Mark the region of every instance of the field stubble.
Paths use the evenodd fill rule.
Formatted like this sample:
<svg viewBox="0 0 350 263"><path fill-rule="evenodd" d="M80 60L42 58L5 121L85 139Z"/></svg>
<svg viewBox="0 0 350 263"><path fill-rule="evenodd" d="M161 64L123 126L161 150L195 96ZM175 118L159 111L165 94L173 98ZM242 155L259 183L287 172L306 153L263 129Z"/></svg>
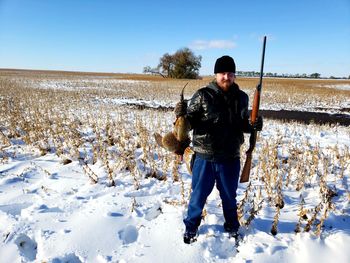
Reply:
<svg viewBox="0 0 350 263"><path fill-rule="evenodd" d="M172 129L173 113L166 111L155 111L151 109L139 110L107 102L113 99L134 99L146 101L162 101L166 104L174 104L179 98L180 91L186 83L190 82L184 96L189 97L198 88L205 85L210 79L190 81L184 80L166 80L154 77L101 75L42 72L10 72L2 71L0 75L0 163L5 163L22 157L23 152L38 156L53 153L60 157L63 165L73 162L79 162L91 182L98 183L102 180L113 187L120 176L130 176L134 183L135 190L140 189L141 181L151 177L161 180L172 180L180 183L181 189L178 195L172 200L163 200L174 205L185 205L189 198L190 184L181 168L181 160L157 147L153 137L154 132L164 133ZM260 134L254 158L250 182L246 188L239 190L239 215L242 225L248 227L263 209L275 209L275 216L271 220L271 233L275 236L278 232L278 227L287 198L290 205L294 206L295 232L311 232L321 235L325 222L331 213L336 216L349 215L348 204L350 200L349 184L350 164L349 144L336 141L329 144L322 145L312 138L323 133L341 134L345 137L350 135L348 128L335 125L305 125L297 123L286 123L278 121L266 121L264 131ZM348 107L350 91L321 87L327 85L339 85L339 81L266 79L264 83L263 104L280 105L288 105L292 107ZM256 79L238 79L238 83L251 97L257 81ZM93 171L96 164L103 168L104 176L98 175ZM243 157L246 145L242 149Z"/></svg>

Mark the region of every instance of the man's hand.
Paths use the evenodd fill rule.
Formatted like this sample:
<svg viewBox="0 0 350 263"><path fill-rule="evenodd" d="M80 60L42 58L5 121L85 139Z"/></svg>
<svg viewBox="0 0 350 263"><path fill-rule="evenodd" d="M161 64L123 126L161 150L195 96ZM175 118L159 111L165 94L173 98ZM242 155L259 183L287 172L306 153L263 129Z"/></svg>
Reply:
<svg viewBox="0 0 350 263"><path fill-rule="evenodd" d="M261 131L263 126L263 120L262 116L258 116L254 124L251 125L252 129L255 131Z"/></svg>
<svg viewBox="0 0 350 263"><path fill-rule="evenodd" d="M184 101L178 102L175 106L174 112L177 118L181 116L182 116L186 115L187 111L187 102L185 99Z"/></svg>

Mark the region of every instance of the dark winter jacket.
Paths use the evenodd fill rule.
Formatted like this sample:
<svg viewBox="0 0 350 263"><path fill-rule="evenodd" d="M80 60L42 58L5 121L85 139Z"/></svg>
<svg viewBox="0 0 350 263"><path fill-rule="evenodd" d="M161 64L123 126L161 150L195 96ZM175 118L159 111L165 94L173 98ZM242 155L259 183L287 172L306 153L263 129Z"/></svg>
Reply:
<svg viewBox="0 0 350 263"><path fill-rule="evenodd" d="M192 139L194 151L204 159L214 161L220 161L229 160L240 157L240 147L244 140L243 132L250 132L251 127L248 118L248 95L239 89L238 85L234 83L228 91L224 92L217 86L216 82L212 82L206 87L200 89L193 95L188 107L186 116L190 123L193 130L193 137Z"/></svg>

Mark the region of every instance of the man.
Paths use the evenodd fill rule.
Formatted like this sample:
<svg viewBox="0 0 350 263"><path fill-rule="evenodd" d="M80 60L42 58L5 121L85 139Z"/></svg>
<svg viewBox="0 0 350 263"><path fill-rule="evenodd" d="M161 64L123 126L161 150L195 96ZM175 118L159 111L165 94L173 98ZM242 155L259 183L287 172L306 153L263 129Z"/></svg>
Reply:
<svg viewBox="0 0 350 263"><path fill-rule="evenodd" d="M207 198L211 192L215 184L220 193L225 221L224 226L224 230L234 235L236 235L240 225L237 216L236 193L240 170L240 148L244 140L243 132L249 133L254 129L260 131L262 128L262 117L258 118L253 127L249 122L248 109L248 98L247 94L240 90L235 81L236 66L234 60L229 56L223 56L217 59L214 69L215 76L215 80L207 86L198 90L191 99L188 108L186 103L178 103L175 109L175 113L178 117L183 116L188 120L193 130L193 137L192 141L193 145L194 155L192 170L192 191L189 203L187 216L184 220L186 228L184 235L184 242L189 244L195 241L200 223L203 209Z"/></svg>

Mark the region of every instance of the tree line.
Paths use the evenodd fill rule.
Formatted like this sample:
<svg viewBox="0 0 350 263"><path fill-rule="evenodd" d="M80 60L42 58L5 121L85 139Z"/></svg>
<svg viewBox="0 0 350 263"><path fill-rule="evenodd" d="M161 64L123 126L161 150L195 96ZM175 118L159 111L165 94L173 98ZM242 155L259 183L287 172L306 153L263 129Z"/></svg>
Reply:
<svg viewBox="0 0 350 263"><path fill-rule="evenodd" d="M327 78L325 77L321 77L321 74L319 73L305 74L307 73L299 74L293 74L281 73L283 74L275 73L268 72L263 74L265 75L263 76L268 77L288 78L309 78L314 79ZM250 77L258 77L260 76L260 72L252 71L237 71L236 74L237 76ZM330 76L329 79L350 79L350 75L347 77L338 77Z"/></svg>

